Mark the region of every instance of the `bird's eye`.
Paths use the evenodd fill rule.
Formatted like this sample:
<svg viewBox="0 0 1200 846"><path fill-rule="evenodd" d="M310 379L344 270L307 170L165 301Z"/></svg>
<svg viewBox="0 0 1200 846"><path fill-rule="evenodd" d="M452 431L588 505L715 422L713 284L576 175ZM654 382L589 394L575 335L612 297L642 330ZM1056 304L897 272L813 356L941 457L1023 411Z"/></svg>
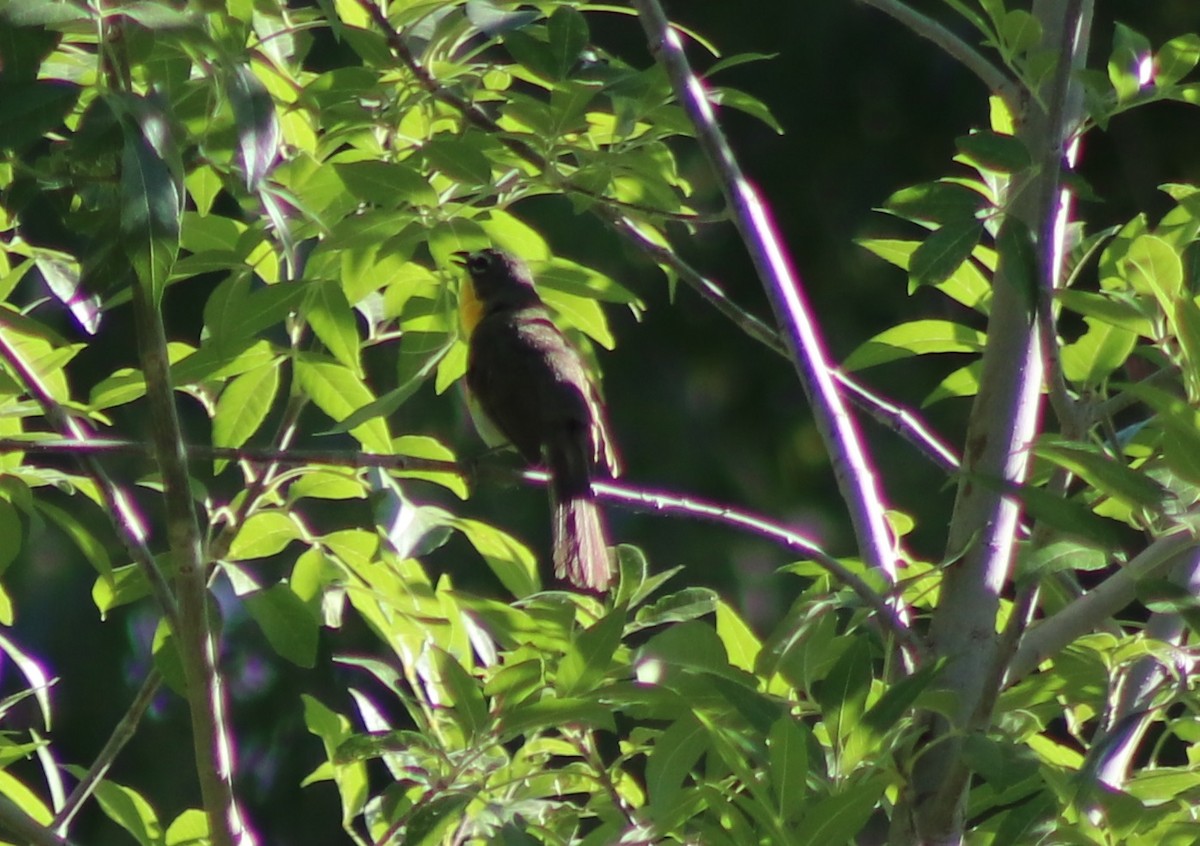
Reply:
<svg viewBox="0 0 1200 846"><path fill-rule="evenodd" d="M468 257L467 262L467 268L471 271L478 272L487 269L491 264L490 257L484 253L477 253Z"/></svg>

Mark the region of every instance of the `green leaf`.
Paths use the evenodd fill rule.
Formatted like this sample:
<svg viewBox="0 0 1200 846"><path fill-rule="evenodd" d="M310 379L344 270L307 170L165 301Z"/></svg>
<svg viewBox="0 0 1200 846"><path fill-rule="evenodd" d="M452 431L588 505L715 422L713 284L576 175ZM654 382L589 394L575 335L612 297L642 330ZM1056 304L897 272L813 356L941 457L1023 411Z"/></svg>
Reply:
<svg viewBox="0 0 1200 846"><path fill-rule="evenodd" d="M710 672L717 675L728 675L732 672L723 644L710 626L697 621L690 621L672 626L651 638L638 652L638 663L645 661L656 661L679 667Z"/></svg>
<svg viewBox="0 0 1200 846"><path fill-rule="evenodd" d="M823 720L833 738L844 751L855 732L860 732L860 725L872 679L872 667L870 649L867 639L856 638L841 656L816 690L816 700L821 709ZM844 772L849 772L855 762L843 761Z"/></svg>
<svg viewBox="0 0 1200 846"><path fill-rule="evenodd" d="M953 322L941 320L922 320L902 324L886 330L863 344L851 353L843 363L843 369L852 371L914 356L935 353L981 353L987 338L984 333Z"/></svg>
<svg viewBox="0 0 1200 846"><path fill-rule="evenodd" d="M301 532L295 521L282 511L273 510L258 512L250 516L242 525L230 546L227 558L231 561L238 561L269 557L280 552L291 542L301 537Z"/></svg>
<svg viewBox="0 0 1200 846"><path fill-rule="evenodd" d="M531 35L528 28L506 31L503 36L503 44L514 60L532 75L548 82L558 79L559 66L556 55L545 42Z"/></svg>
<svg viewBox="0 0 1200 846"><path fill-rule="evenodd" d="M339 283L331 281L309 285L302 310L316 335L336 360L350 369L358 379L363 377L360 355L360 344L355 316Z"/></svg>
<svg viewBox="0 0 1200 846"><path fill-rule="evenodd" d="M1108 557L1103 550L1071 540L1057 540L1030 552L1024 549L1018 565L1018 577L1040 578L1057 572L1068 571L1088 572L1098 570L1108 566Z"/></svg>
<svg viewBox="0 0 1200 846"><path fill-rule="evenodd" d="M437 194L426 178L417 170L405 164L374 160L335 163L334 168L348 189L361 200L386 208L406 207L412 205L436 206L438 202Z"/></svg>
<svg viewBox="0 0 1200 846"><path fill-rule="evenodd" d="M559 326L577 328L604 348L611 350L615 348L615 339L611 333L603 309L595 299L577 297L545 289L542 292L544 301L551 306L561 319Z"/></svg>
<svg viewBox="0 0 1200 846"><path fill-rule="evenodd" d="M936 285L946 280L957 271L964 262L968 261L984 231L983 222L974 220L946 223L929 236L911 255L909 271L914 285Z"/></svg>
<svg viewBox="0 0 1200 846"><path fill-rule="evenodd" d="M472 676L452 654L435 646L433 650L437 665L439 688L445 700L443 704L454 709L454 716L469 739L484 737L491 725L487 702L482 692L479 680Z"/></svg>
<svg viewBox="0 0 1200 846"><path fill-rule="evenodd" d="M797 846L826 846L830 844L851 842L856 834L860 833L889 785L889 777L881 774L856 782L851 782L841 791L827 798L810 803L802 820L796 827L797 836L793 843Z"/></svg>
<svg viewBox="0 0 1200 846"><path fill-rule="evenodd" d="M1004 280L1016 289L1028 312L1032 314L1036 309L1039 296L1040 278L1036 248L1033 234L1025 223L1014 215L1007 214L996 237L996 246L1002 262Z"/></svg>
<svg viewBox="0 0 1200 846"><path fill-rule="evenodd" d="M808 751L811 735L806 725L786 713L775 721L767 735L768 769L772 791L777 801L775 813L785 821L796 817L803 813L808 791L807 783L809 774Z"/></svg>
<svg viewBox="0 0 1200 846"><path fill-rule="evenodd" d="M557 729L566 724L578 724L608 731L615 731L614 713L611 707L604 703L582 699L546 699L539 701L527 701L505 710L499 722L502 742L526 733L536 733L551 729Z"/></svg>
<svg viewBox="0 0 1200 846"><path fill-rule="evenodd" d="M991 297L991 285L974 262L964 262L947 279L933 287L965 306L987 315ZM896 239L863 239L856 243L883 259L904 270L909 270L911 255L922 242ZM910 280L909 293L913 293L918 287Z"/></svg>
<svg viewBox="0 0 1200 846"><path fill-rule="evenodd" d="M98 782L95 786L95 797L105 814L133 837L142 846L159 846L163 834L158 819L151 805L135 790L106 779Z"/></svg>
<svg viewBox="0 0 1200 846"><path fill-rule="evenodd" d="M311 354L300 354L295 359L295 372L297 385L321 410L336 422L343 420L355 410L374 400L368 388L347 367ZM363 446L367 451L378 454L389 454L391 449L391 438L385 421L381 418L373 418L349 431Z"/></svg>
<svg viewBox="0 0 1200 846"><path fill-rule="evenodd" d="M526 597L540 589L540 582L535 558L529 548L511 536L492 526L478 521L466 519L455 519L450 523L465 535L475 549L485 560L492 571L511 594L518 599Z"/></svg>
<svg viewBox="0 0 1200 846"><path fill-rule="evenodd" d="M646 785L652 808L667 808L676 800L692 768L708 748L708 732L690 711L672 723L655 741L646 765Z"/></svg>
<svg viewBox="0 0 1200 846"><path fill-rule="evenodd" d="M151 301L155 306L159 304L179 248L181 209L180 192L169 167L143 133L125 121L122 153L120 225L122 247L140 282L148 291Z"/></svg>
<svg viewBox="0 0 1200 846"><path fill-rule="evenodd" d="M278 153L282 134L278 116L269 92L253 71L251 64L238 64L233 68L227 91L235 115L239 149L246 185L252 191L257 190L270 169Z"/></svg>
<svg viewBox="0 0 1200 846"><path fill-rule="evenodd" d="M1086 332L1073 342L1063 347L1059 354L1064 375L1068 380L1086 387L1093 387L1103 384L1128 358L1136 346L1138 338L1135 333L1095 318L1085 316L1084 321L1088 328Z"/></svg>
<svg viewBox="0 0 1200 846"><path fill-rule="evenodd" d="M722 601L716 606L716 626L717 634L725 645L731 665L749 673L753 673L762 644L749 626L730 605Z"/></svg>
<svg viewBox="0 0 1200 846"><path fill-rule="evenodd" d="M1173 315L1175 304L1181 294L1183 283L1183 267L1179 254L1169 243L1153 235L1142 235L1131 243L1123 259L1118 262L1118 267L1126 276L1131 287L1137 292L1153 294L1165 314Z"/></svg>
<svg viewBox="0 0 1200 846"><path fill-rule="evenodd" d="M273 364L246 372L230 380L222 391L216 405L213 421L212 437L214 446L240 447L261 427L275 399L279 386L279 368ZM226 462L222 460L214 463L214 473L220 474Z"/></svg>
<svg viewBox="0 0 1200 846"><path fill-rule="evenodd" d="M490 37L494 37L526 26L537 20L539 14L531 10L512 11L497 6L487 0L469 0L465 5L466 15L469 21Z"/></svg>
<svg viewBox="0 0 1200 846"><path fill-rule="evenodd" d="M327 757L332 760L339 746L350 737L350 725L346 718L331 710L318 700L306 694L302 694L306 728L322 740ZM342 808L342 821L347 827L365 805L368 795L368 782L365 762L356 761L332 766L332 775L338 787ZM305 783L317 780L314 773ZM328 778L329 774L325 773L322 778Z"/></svg>
<svg viewBox="0 0 1200 846"><path fill-rule="evenodd" d="M557 686L563 696L577 695L593 688L609 669L614 654L620 643L626 617L625 608L616 608L576 636L560 660L556 680Z"/></svg>
<svg viewBox="0 0 1200 846"><path fill-rule="evenodd" d="M716 62L705 71L705 77L711 77L721 72L741 65L763 61L770 61L778 58L779 53L763 53L747 52L724 57Z"/></svg>
<svg viewBox="0 0 1200 846"><path fill-rule="evenodd" d="M917 701L920 696L931 684L942 668L942 664L932 663L918 669L915 673L901 678L890 686L863 716L862 726L877 737L881 737L896 726Z"/></svg>
<svg viewBox="0 0 1200 846"><path fill-rule="evenodd" d="M1045 489L1027 485L1018 486L998 479L975 474L967 474L972 482L1017 498L1033 517L1045 523L1048 527L1092 542L1099 547L1116 548L1122 544L1122 524L1097 515L1087 506L1076 500L1063 498Z"/></svg>
<svg viewBox="0 0 1200 846"><path fill-rule="evenodd" d="M38 140L47 132L60 126L77 102L81 89L78 85L58 79L37 80L33 79L23 80L6 76L0 79L0 149L16 151Z"/></svg>
<svg viewBox="0 0 1200 846"><path fill-rule="evenodd" d="M268 588L242 596L248 612L258 625L276 653L300 667L311 668L315 665L319 633L319 621L306 603L285 583L278 583Z"/></svg>
<svg viewBox="0 0 1200 846"><path fill-rule="evenodd" d="M966 136L961 136L954 141L961 154L956 160L961 160L979 169L999 173L1010 174L1023 170L1031 165L1032 159L1023 142L1013 135L1004 135L985 130L977 130Z"/></svg>
<svg viewBox="0 0 1200 846"><path fill-rule="evenodd" d="M1067 308L1079 314L1092 317L1138 336L1149 338L1153 336L1153 328L1151 323L1131 299L1114 292L1090 292L1075 290L1063 290L1055 293L1055 297Z"/></svg>
<svg viewBox="0 0 1200 846"><path fill-rule="evenodd" d="M575 65L584 49L588 44L590 38L587 24L583 15L574 7L560 4L550 16L547 22L547 32L549 40L549 49L553 58L554 78L564 79Z"/></svg>
<svg viewBox="0 0 1200 846"><path fill-rule="evenodd" d="M1042 29L1039 21L1030 13L1020 9L1014 9L1006 12L1000 25L1000 35L1006 51L1011 54L1017 54L1027 52L1038 46L1042 39Z"/></svg>
<svg viewBox="0 0 1200 846"><path fill-rule="evenodd" d="M260 286L252 290L252 280L247 274L233 274L221 283L208 299L204 308L204 321L213 337L213 343L223 348L255 336L259 333L281 322L293 311L299 308L307 290L307 286L299 284L281 284Z"/></svg>
<svg viewBox="0 0 1200 846"><path fill-rule="evenodd" d="M1181 399L1165 391L1143 384L1132 384L1127 389L1128 393L1140 399L1152 407L1157 413L1156 422L1163 431L1162 442L1164 458L1172 471L1192 484L1200 484L1200 412L1192 408Z"/></svg>
<svg viewBox="0 0 1200 846"><path fill-rule="evenodd" d="M1146 475L1144 471L1136 470L1106 455L1098 447L1072 444L1068 442L1056 442L1043 438L1037 442L1034 450L1036 454L1081 477L1098 491L1130 505L1155 509L1160 508L1168 492L1160 484Z"/></svg>
<svg viewBox="0 0 1200 846"><path fill-rule="evenodd" d="M0 497L0 538L4 538L4 542L0 547L0 573L4 572L17 557L22 545L22 526L16 509L10 501ZM95 538L88 534L91 543L100 548Z"/></svg>
<svg viewBox="0 0 1200 846"><path fill-rule="evenodd" d="M435 438L427 436L405 435L394 440L393 449L394 454L413 458L452 462L456 459L455 453ZM461 472L454 469L445 470L393 470L395 477L404 478L422 479L442 486L452 491L461 499L466 499L468 495L466 480Z"/></svg>
<svg viewBox="0 0 1200 846"><path fill-rule="evenodd" d="M784 128L775 117L768 106L758 99L742 91L731 88L719 87L708 90L709 99L714 103L722 107L735 109L756 118L780 135L784 135Z"/></svg>
<svg viewBox="0 0 1200 846"><path fill-rule="evenodd" d="M469 794L456 794L449 793L435 796L421 803L414 808L404 829L404 843L413 846L437 846L446 842L451 830L461 824L466 807L472 798Z"/></svg>
<svg viewBox="0 0 1200 846"><path fill-rule="evenodd" d="M1200 36L1195 33L1186 33L1165 43L1156 56L1155 84L1160 88L1169 87L1189 74L1200 61Z"/></svg>
<svg viewBox="0 0 1200 846"><path fill-rule="evenodd" d="M489 185L492 181L492 164L476 145L463 138L439 136L422 145L421 152L430 167L442 172L451 179L464 183L464 187Z"/></svg>
<svg viewBox="0 0 1200 846"><path fill-rule="evenodd" d="M287 487L288 502L291 503L303 498L311 498L336 500L366 497L368 489L358 471L352 468L316 468L306 470Z"/></svg>
<svg viewBox="0 0 1200 846"><path fill-rule="evenodd" d="M1151 52L1150 43L1144 36L1121 23L1116 23L1112 51L1107 66L1109 79L1117 95L1117 103L1124 103L1132 98L1140 91L1139 66L1142 59L1149 56Z"/></svg>
<svg viewBox="0 0 1200 846"><path fill-rule="evenodd" d="M206 814L201 810L192 808L184 811L172 821L167 830L165 840L165 846L197 846L210 841Z"/></svg>
<svg viewBox="0 0 1200 846"><path fill-rule="evenodd" d="M942 224L974 222L979 211L987 205L987 199L978 192L956 182L941 181L921 184L896 191L885 203L884 208L903 218L918 222Z"/></svg>

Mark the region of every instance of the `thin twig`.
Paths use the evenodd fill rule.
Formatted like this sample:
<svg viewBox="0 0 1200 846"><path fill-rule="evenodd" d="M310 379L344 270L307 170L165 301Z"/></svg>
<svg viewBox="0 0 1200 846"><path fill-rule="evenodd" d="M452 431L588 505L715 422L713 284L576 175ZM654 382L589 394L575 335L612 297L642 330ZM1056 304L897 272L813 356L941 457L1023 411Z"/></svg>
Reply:
<svg viewBox="0 0 1200 846"><path fill-rule="evenodd" d="M818 544L782 524L741 509L662 491L654 491L610 481L593 482L593 491L603 502L635 511L665 514L719 524L755 535L811 559L852 590L892 628L905 645L918 651L923 649L913 634L898 618L895 609L859 576L821 549ZM458 464L452 461L369 454L352 451L318 451L287 449L222 448L199 445L187 447L193 458L215 458L264 464L297 465L315 464L353 468L372 467L396 471L454 473L463 478L473 478L481 474L519 480L542 488L548 483L547 473L535 469L523 470L497 465ZM79 443L42 441L32 445L46 453L83 449L124 454L147 455L147 446L137 443L116 441ZM30 443L20 439L0 438L0 452L30 448Z"/></svg>
<svg viewBox="0 0 1200 846"><path fill-rule="evenodd" d="M174 597L146 542L148 532L127 493L115 483L95 457L95 450L81 450L80 463L84 471L93 481L119 540L143 573L165 618L175 627L178 621ZM4 331L4 313L0 310L0 355L29 394L38 404L50 426L64 439L87 445L95 440L94 433L85 422L66 413L16 347L11 344Z"/></svg>
<svg viewBox="0 0 1200 846"><path fill-rule="evenodd" d="M920 13L900 0L859 0L889 15L918 35L930 41L956 60L983 82L988 90L1002 97L1013 114L1019 113L1018 86L1005 73L967 43L937 21Z"/></svg>
<svg viewBox="0 0 1200 846"><path fill-rule="evenodd" d="M125 713L114 728L108 740L81 780L72 791L50 825L52 829L65 836L66 832L75 816L93 792L96 786L104 777L120 752L135 734L141 719L152 703L161 686L162 678L157 669L151 669Z"/></svg>
<svg viewBox="0 0 1200 846"><path fill-rule="evenodd" d="M775 543L812 560L853 591L876 615L901 644L918 657L924 653L924 647L897 609L859 576L826 552L816 543L784 525L735 508L659 491L652 491L606 481L592 483L593 492L603 501L638 511L679 516L718 524L742 530ZM525 478L546 480L545 474L526 471Z"/></svg>
<svg viewBox="0 0 1200 846"><path fill-rule="evenodd" d="M1092 631L1103 621L1136 599L1138 581L1152 574L1181 555L1195 549L1197 542L1190 528L1181 527L1172 530L1158 539L1106 580L1054 615L1032 626L1022 640L1009 666L1005 685L1014 684L1034 669L1044 660L1054 655L1077 638Z"/></svg>
<svg viewBox="0 0 1200 846"><path fill-rule="evenodd" d="M665 69L677 96L695 129L697 140L720 184L736 226L768 294L814 414L815 421L827 447L842 497L846 502L864 561L894 583L897 577L897 554L884 515L886 510L875 479L875 471L835 383L820 330L803 293L801 281L791 267L764 200L743 173L717 122L701 81L693 73L679 39L656 0L634 0L652 53ZM902 605L896 608L901 620L908 618Z"/></svg>

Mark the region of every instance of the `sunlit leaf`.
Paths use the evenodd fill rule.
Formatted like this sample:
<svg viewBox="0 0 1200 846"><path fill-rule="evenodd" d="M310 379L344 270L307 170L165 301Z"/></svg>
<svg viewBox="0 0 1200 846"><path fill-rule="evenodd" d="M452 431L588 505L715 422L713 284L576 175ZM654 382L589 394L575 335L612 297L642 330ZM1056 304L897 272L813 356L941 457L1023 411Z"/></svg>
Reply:
<svg viewBox="0 0 1200 846"><path fill-rule="evenodd" d="M268 588L251 593L242 597L250 616L254 619L276 653L300 667L311 668L315 663L319 632L318 621L309 607L285 583L278 583Z"/></svg>
<svg viewBox="0 0 1200 846"><path fill-rule="evenodd" d="M913 356L937 353L981 353L987 337L984 333L953 322L941 320L921 320L901 324L883 332L863 344L851 353L843 363L843 368L849 371L861 369Z"/></svg>

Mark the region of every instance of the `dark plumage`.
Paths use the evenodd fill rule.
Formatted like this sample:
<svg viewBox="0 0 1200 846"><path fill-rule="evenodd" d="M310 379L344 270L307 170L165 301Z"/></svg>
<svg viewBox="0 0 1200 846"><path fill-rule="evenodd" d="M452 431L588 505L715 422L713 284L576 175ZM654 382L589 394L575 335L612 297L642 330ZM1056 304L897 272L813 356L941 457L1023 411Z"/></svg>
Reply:
<svg viewBox="0 0 1200 846"><path fill-rule="evenodd" d="M604 526L591 490L590 480L598 467L616 476L618 469L608 434L604 409L579 354L553 322L524 263L505 253L490 248L464 257L479 310L476 323L470 330L467 384L483 412L529 463L545 465L552 477L550 492L553 520L555 574L582 588L606 591L611 577Z"/></svg>

